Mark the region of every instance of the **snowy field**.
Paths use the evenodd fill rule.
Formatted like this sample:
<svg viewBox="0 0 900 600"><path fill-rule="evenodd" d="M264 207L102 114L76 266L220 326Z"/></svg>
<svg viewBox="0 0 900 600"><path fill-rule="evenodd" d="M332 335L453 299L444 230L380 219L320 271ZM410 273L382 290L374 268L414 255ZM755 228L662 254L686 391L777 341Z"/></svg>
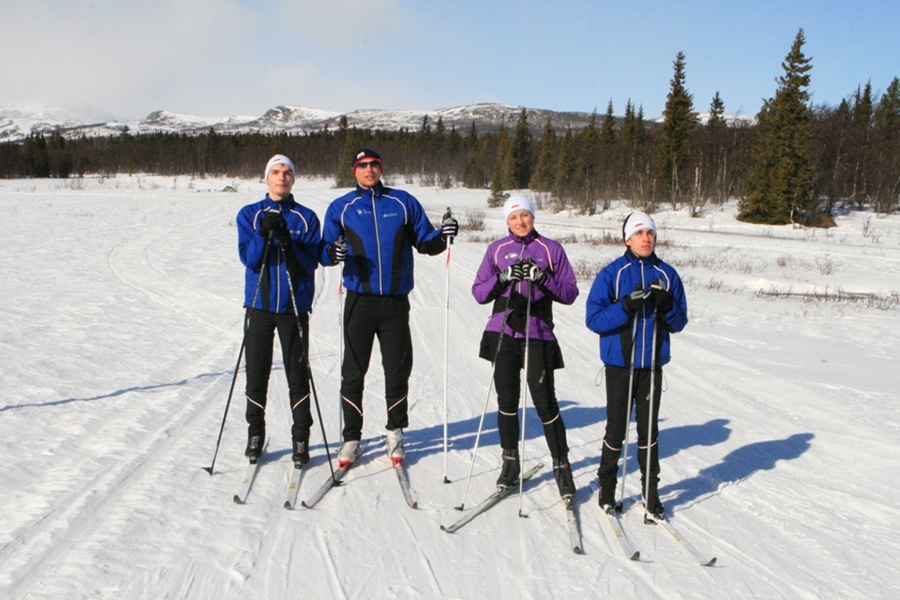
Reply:
<svg viewBox="0 0 900 600"><path fill-rule="evenodd" d="M893 598L900 587L900 479L896 475L900 426L898 350L900 341L900 215L842 214L831 231L755 226L735 222L733 203L697 218L663 208L656 213L663 258L677 267L686 283L691 321L673 340L673 361L665 370L661 423L662 501L685 538L718 562L706 569L631 506L621 518L641 560L627 562L605 536L589 487L598 466L605 412L596 337L584 327L584 306L593 273L622 252L623 246L598 244L604 236L619 236L627 205L590 217L538 210L537 231L563 242L580 277L581 295L573 307L557 307L554 318L568 368L557 373L557 390L568 431L585 554L572 553L546 447L533 408L527 412L527 462L546 464L520 497L516 494L453 535L438 528L459 519L477 426L486 395L491 365L476 356L489 309L475 304L469 289L488 241L506 233L500 210L486 208L487 191L429 188L394 182L418 196L435 222L449 205L464 224L483 210L485 231L462 231L450 261L449 453L444 453L444 328L447 269L444 257L418 257L411 312L415 348L407 463L419 510L407 508L383 450L383 385L377 348L367 382L365 453L346 478L313 509L282 507L290 471L290 427L282 365L277 363L270 386L269 449L246 506L231 502L244 471L243 376L240 372L213 477L202 470L212 459L241 341L242 270L236 251L235 215L241 206L264 196L260 181L119 176L111 179L0 181L2 291L0 441L0 598L492 598ZM339 442L339 270L319 268L310 353L328 442L333 453ZM492 398L465 503L470 508L493 489L500 461ZM330 472L318 422L312 436L313 458L300 490L308 498ZM321 215L339 191L323 180L299 180L294 195ZM639 499L639 478L631 461L625 496Z"/></svg>

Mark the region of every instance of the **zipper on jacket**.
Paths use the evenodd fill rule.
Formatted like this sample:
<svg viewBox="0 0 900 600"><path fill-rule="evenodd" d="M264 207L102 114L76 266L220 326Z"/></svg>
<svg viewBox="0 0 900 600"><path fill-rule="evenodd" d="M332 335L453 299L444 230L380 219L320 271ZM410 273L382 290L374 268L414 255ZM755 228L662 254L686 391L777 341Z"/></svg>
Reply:
<svg viewBox="0 0 900 600"><path fill-rule="evenodd" d="M372 196L371 200L372 204L373 222L374 220L376 242L378 265L379 295L383 295L383 285L382 262L380 236L375 198L375 189L370 189Z"/></svg>

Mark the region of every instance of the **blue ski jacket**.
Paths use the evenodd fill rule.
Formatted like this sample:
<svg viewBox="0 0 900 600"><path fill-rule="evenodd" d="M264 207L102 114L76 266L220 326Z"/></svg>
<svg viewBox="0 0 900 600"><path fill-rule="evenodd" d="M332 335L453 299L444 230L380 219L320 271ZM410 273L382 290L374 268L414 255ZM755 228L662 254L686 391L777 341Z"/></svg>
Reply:
<svg viewBox="0 0 900 600"><path fill-rule="evenodd" d="M674 268L661 260L654 254L646 258L636 257L629 248L625 254L608 265L599 272L592 285L586 304L586 325L592 331L600 335L600 358L605 365L630 368L632 353L632 338L634 334L634 368L648 369L652 367L652 343L654 327L659 324L656 336L656 364L659 368L670 361L670 334L683 330L687 323L687 304L682 281ZM647 300L641 310L634 315L629 315L620 301L638 288L647 290L655 280L662 280L672 297L672 307L664 314L658 315L652 297Z"/></svg>
<svg viewBox="0 0 900 600"><path fill-rule="evenodd" d="M238 245L240 259L245 267L245 295L244 306L274 313L291 312L289 276L295 292L295 302L299 312L310 312L315 290L314 272L318 265L322 246L320 224L318 218L312 210L297 203L292 195L280 201L272 200L267 194L265 198L242 208L237 215ZM260 226L265 213L273 210L282 212L291 236L291 248L286 249L297 257L304 272L291 275L287 268L277 241L273 239L270 244L267 256L263 256L268 239L260 234Z"/></svg>
<svg viewBox="0 0 900 600"><path fill-rule="evenodd" d="M380 183L373 188L365 189L360 187L334 200L327 209L323 226L323 249L320 259L323 265L333 264L327 255L327 246L343 236L348 245L348 255L343 265L343 283L348 291L366 295L406 295L414 288L414 269L412 248L423 254L437 255L447 247L439 229L431 224L418 200L407 192L386 187Z"/></svg>

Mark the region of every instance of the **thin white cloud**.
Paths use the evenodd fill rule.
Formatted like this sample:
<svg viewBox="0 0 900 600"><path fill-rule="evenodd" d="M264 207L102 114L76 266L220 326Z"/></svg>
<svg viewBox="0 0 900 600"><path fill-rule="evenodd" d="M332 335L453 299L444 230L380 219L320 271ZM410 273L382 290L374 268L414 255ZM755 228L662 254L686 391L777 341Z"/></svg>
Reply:
<svg viewBox="0 0 900 600"><path fill-rule="evenodd" d="M18 101L19 93L29 101L116 112L127 111L136 106L148 107L182 96L205 96L204 87L211 72L215 72L237 39L259 26L254 16L243 11L236 0L209 0L205 2L162 0L153 3L95 0L88 2L28 2L0 7L0 21L6 25L4 35L0 37L0 53L5 58L0 65L0 80L5 82L7 101Z"/></svg>

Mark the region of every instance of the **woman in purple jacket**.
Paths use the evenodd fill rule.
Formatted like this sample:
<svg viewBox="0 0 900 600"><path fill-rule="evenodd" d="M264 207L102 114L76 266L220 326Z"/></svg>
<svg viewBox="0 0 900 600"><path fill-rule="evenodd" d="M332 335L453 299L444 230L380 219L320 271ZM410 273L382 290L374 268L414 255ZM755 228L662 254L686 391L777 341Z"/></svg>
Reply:
<svg viewBox="0 0 900 600"><path fill-rule="evenodd" d="M505 489L517 485L520 471L518 444L519 435L520 371L526 354L525 339L529 339L527 381L534 404L542 423L553 462L554 475L563 499L570 503L576 491L569 462L566 432L555 394L554 370L564 367L561 351L553 333L552 302L572 305L578 294L576 278L564 250L559 243L541 236L534 228L534 209L531 201L521 196L511 196L503 208L510 234L489 245L472 287L473 296L481 304L493 303L493 309L482 339L479 357L494 361L494 382L498 397L498 424L503 458L501 473L497 481L498 488Z"/></svg>

